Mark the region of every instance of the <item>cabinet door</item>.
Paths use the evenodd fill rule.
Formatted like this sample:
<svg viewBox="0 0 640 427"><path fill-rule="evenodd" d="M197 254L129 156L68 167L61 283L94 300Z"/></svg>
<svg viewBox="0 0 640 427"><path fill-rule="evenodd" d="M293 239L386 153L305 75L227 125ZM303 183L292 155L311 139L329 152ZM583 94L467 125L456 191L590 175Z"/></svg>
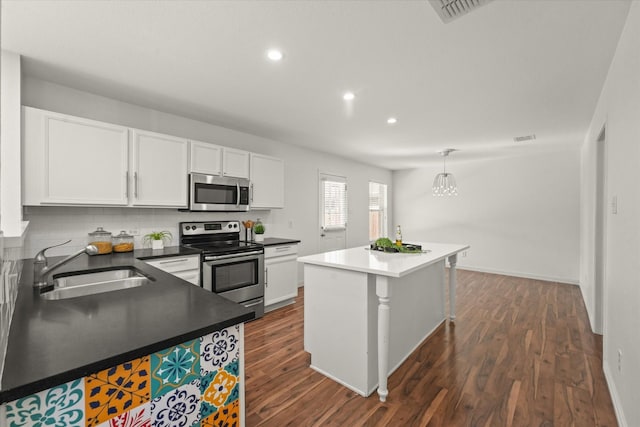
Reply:
<svg viewBox="0 0 640 427"><path fill-rule="evenodd" d="M212 144L196 141L190 141L190 167L189 172L199 173L211 175L221 175L221 157L222 147Z"/></svg>
<svg viewBox="0 0 640 427"><path fill-rule="evenodd" d="M265 306L277 303L289 299L297 297L297 267L296 256L289 256L277 257L269 259L265 259Z"/></svg>
<svg viewBox="0 0 640 427"><path fill-rule="evenodd" d="M132 206L158 206L187 207L187 164L188 144L187 140L167 135L138 130L133 130L133 197Z"/></svg>
<svg viewBox="0 0 640 427"><path fill-rule="evenodd" d="M251 208L284 208L284 161L280 159L253 153L251 153L251 185L252 189L251 198Z"/></svg>
<svg viewBox="0 0 640 427"><path fill-rule="evenodd" d="M241 178L249 178L249 152L224 147L223 150L223 160L222 164L223 172L223 176Z"/></svg>
<svg viewBox="0 0 640 427"><path fill-rule="evenodd" d="M39 204L112 205L126 205L128 201L127 196L128 158L128 129L120 126L31 108L24 107L24 169L23 173L24 185L23 201L24 205Z"/></svg>

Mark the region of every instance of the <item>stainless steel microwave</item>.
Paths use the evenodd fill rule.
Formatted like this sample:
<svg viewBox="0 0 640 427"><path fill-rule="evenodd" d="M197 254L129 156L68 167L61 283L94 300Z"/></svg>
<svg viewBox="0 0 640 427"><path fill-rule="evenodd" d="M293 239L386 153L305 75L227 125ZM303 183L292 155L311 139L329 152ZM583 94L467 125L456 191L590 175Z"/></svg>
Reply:
<svg viewBox="0 0 640 427"><path fill-rule="evenodd" d="M224 177L195 173L191 173L189 179L190 184L189 201L189 210L194 211L249 211L249 197L250 183L249 179Z"/></svg>

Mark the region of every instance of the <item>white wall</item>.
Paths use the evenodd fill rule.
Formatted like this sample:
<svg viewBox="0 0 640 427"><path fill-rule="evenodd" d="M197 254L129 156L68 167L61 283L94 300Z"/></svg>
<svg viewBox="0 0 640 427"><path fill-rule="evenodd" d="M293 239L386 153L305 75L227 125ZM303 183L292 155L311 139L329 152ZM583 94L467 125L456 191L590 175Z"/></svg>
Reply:
<svg viewBox="0 0 640 427"><path fill-rule="evenodd" d="M349 188L349 229L347 235L348 247L368 243L368 181L374 180L391 186L391 171L366 165L334 156L227 129L202 122L126 103L25 76L23 80L22 104L30 106L102 121L185 137L279 157L285 160L285 209L237 214L211 213L181 213L176 210L154 209L90 208L51 208L47 207L27 208L25 218L31 222L26 244L28 256L33 256L39 248L58 241L68 235L75 238L69 247L55 251L67 253L85 243L86 233L94 230L96 226L103 226L113 232L134 228L142 233L161 228L177 233L177 223L181 221L207 219L244 219L261 217L266 226L266 236L296 238L302 241L298 252L304 255L318 252L319 243L318 214L318 171L337 173L347 177Z"/></svg>
<svg viewBox="0 0 640 427"><path fill-rule="evenodd" d="M458 265L462 268L569 283L578 283L579 217L579 144L571 144L541 153L523 150L507 156L456 161L456 153L450 155L446 170L453 173L458 183L459 195L454 197L432 197L431 188L435 175L442 170L442 162L429 168L394 172L393 218L396 223L403 226L403 240L463 243L472 245L467 257L458 256Z"/></svg>
<svg viewBox="0 0 640 427"><path fill-rule="evenodd" d="M608 166L606 191L608 204L615 195L618 201L618 213L614 215L609 211L606 220L606 252L603 343L604 369L621 426L640 426L640 408L639 402L640 378L640 341L638 333L640 326L640 191L640 2L633 2L583 147L583 182L581 206L583 213L581 232L582 239L581 258L581 284L588 306L590 317L594 316L593 290L595 241L594 242L596 139L605 122ZM622 352L622 369L618 370L618 349Z"/></svg>
<svg viewBox="0 0 640 427"><path fill-rule="evenodd" d="M22 236L22 214L21 209L20 160L21 122L20 112L21 98L21 67L20 56L15 53L1 50L1 62L0 115L0 138L2 142L0 146L0 228L7 237L14 236Z"/></svg>

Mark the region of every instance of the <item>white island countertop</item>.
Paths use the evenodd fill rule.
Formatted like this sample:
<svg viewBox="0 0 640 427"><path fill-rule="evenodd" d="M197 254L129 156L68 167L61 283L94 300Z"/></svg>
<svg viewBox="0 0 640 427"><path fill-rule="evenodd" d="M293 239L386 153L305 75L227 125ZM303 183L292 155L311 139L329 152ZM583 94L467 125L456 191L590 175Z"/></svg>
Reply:
<svg viewBox="0 0 640 427"><path fill-rule="evenodd" d="M416 243L424 250L429 250L429 253L389 253L373 250L369 250L369 246L363 246L300 257L296 260L302 263L330 267L391 277L401 277L436 262L470 248L470 245L433 243Z"/></svg>

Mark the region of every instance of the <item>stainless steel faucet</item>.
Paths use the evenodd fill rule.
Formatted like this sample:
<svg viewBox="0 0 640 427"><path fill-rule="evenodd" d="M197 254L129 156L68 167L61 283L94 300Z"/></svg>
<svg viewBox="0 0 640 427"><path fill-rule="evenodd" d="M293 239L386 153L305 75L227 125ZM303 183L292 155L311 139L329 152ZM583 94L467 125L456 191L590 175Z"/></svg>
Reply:
<svg viewBox="0 0 640 427"><path fill-rule="evenodd" d="M94 255L98 253L97 247L93 245L89 245L82 249L72 254L56 263L51 266L47 266L47 259L45 255L45 251L54 247L57 247L71 242L71 239L66 242L45 248L38 252L34 260L33 266L34 270L34 279L33 286L39 288L47 286L46 276L54 270L76 258L84 253L88 255Z"/></svg>

